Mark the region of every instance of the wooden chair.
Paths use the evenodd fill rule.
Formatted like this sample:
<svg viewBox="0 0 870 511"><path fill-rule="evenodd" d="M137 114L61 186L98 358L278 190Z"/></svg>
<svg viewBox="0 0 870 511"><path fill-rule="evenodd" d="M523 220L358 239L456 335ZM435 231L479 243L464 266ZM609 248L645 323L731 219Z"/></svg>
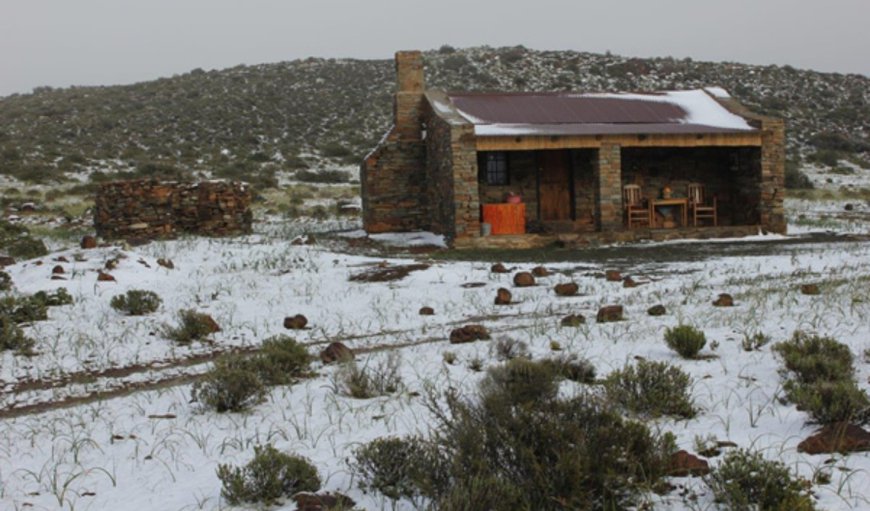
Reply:
<svg viewBox="0 0 870 511"><path fill-rule="evenodd" d="M637 226L644 226L651 227L652 212L648 202L641 196L641 189L639 185L631 184L623 186L623 202L628 229Z"/></svg>
<svg viewBox="0 0 870 511"><path fill-rule="evenodd" d="M698 226L699 219L704 220L712 220L712 226L718 226L717 199L715 194L712 199L712 204L707 204L705 193L705 188L703 184L695 183L690 183L687 187L687 194L689 201L689 207L692 217L694 226Z"/></svg>

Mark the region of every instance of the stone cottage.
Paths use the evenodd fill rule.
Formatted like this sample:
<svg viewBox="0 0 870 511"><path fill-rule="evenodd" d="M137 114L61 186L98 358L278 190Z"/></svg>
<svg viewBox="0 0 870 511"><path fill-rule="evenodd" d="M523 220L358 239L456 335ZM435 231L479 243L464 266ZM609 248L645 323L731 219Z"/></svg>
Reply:
<svg viewBox="0 0 870 511"><path fill-rule="evenodd" d="M577 243L749 235L762 231L784 233L784 121L750 113L720 88L646 93L457 93L425 89L422 54L414 50L396 53L397 89L393 100L394 125L361 165L361 180L364 227L369 233L426 230L442 234L454 247L525 247L556 242Z"/></svg>

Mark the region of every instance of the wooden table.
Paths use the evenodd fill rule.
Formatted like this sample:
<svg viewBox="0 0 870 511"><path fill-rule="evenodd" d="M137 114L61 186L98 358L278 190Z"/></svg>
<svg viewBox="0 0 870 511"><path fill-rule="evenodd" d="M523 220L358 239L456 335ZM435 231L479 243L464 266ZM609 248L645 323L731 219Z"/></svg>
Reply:
<svg viewBox="0 0 870 511"><path fill-rule="evenodd" d="M506 203L500 203L498 204L482 204L482 221L491 225L491 235L508 234L525 234L525 203L514 204Z"/></svg>
<svg viewBox="0 0 870 511"><path fill-rule="evenodd" d="M669 199L655 199L652 201L653 219L655 219L656 208L663 207L681 207L681 227L686 227L688 224L688 198L671 198Z"/></svg>

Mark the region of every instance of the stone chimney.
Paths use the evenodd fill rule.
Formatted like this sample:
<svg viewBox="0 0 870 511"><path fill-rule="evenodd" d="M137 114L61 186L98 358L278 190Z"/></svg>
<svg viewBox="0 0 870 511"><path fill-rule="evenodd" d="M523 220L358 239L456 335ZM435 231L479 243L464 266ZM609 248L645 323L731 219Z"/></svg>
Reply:
<svg viewBox="0 0 870 511"><path fill-rule="evenodd" d="M422 136L421 115L421 109L423 104L424 82L422 55L420 51L400 51L395 54L395 59L397 78L397 91L394 98L394 121L396 132L400 140L407 141L420 141Z"/></svg>

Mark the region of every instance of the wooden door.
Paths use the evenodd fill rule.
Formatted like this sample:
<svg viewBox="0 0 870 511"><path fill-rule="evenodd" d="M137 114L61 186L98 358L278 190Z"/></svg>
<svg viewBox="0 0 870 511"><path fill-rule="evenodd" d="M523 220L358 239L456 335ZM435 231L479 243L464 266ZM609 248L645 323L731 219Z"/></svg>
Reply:
<svg viewBox="0 0 870 511"><path fill-rule="evenodd" d="M572 187L570 159L568 151L562 150L551 150L538 152L539 172L539 196L540 218L543 221L571 220L573 216L571 204Z"/></svg>

